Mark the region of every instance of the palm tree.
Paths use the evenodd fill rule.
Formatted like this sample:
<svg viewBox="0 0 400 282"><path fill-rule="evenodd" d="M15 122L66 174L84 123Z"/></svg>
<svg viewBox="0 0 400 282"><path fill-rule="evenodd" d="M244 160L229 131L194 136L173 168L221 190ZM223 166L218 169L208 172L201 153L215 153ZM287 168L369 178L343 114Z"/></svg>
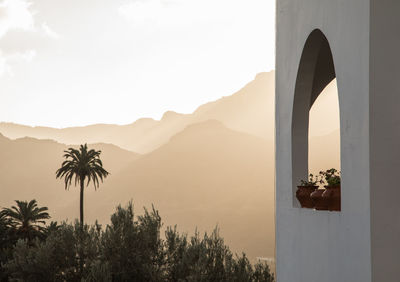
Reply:
<svg viewBox="0 0 400 282"><path fill-rule="evenodd" d="M0 251L2 248L3 244L6 239L6 234L10 229L12 226L12 224L10 218L7 217L3 209L1 212L0 210Z"/></svg>
<svg viewBox="0 0 400 282"><path fill-rule="evenodd" d="M86 187L92 181L96 190L99 186L99 178L103 183L103 178L107 177L109 173L103 167L100 157L101 151L97 151L92 149L88 150L87 144L80 146L79 150L73 148L69 148L64 155L65 160L63 162L61 166L56 172L56 178L64 178L65 185L65 189L68 190L74 178L75 186L80 183L80 223L82 229L83 227L84 213L83 206L85 181L87 180Z"/></svg>
<svg viewBox="0 0 400 282"><path fill-rule="evenodd" d="M8 224L24 237L30 241L34 235L39 235L45 228L39 224L45 224L45 220L50 218L49 214L47 213L48 209L47 207L37 207L37 200L32 200L28 203L27 201L20 201L16 200L17 206L13 206L10 208L4 208L0 213L0 217L8 219Z"/></svg>
<svg viewBox="0 0 400 282"><path fill-rule="evenodd" d="M7 218L4 212L4 210L0 211L0 227L4 227L5 228L9 226L10 225L10 221L9 218Z"/></svg>

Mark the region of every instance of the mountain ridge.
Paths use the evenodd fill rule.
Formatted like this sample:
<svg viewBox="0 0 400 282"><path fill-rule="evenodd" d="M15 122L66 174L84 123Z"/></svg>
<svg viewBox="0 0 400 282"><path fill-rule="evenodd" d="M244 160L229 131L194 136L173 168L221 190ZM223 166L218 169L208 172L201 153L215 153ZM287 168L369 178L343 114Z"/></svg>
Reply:
<svg viewBox="0 0 400 282"><path fill-rule="evenodd" d="M159 121L151 118L141 118L130 124L125 125L97 124L87 126L69 127L60 129L48 127L34 127L2 122L0 124L0 132L12 139L22 137L26 134L39 139L52 139L65 144L96 143L112 143L124 149L139 153L147 153L168 142L169 138L183 129L189 124L217 118L229 128L245 132L268 139L273 139L273 126L268 124L265 128L253 124L257 119L261 119L260 123L273 119L273 108L269 106L273 95L273 88L274 72L259 73L254 80L232 95L201 105L191 114L182 114L167 110ZM251 96L256 100L249 105L248 109L238 110L245 100L252 100Z"/></svg>

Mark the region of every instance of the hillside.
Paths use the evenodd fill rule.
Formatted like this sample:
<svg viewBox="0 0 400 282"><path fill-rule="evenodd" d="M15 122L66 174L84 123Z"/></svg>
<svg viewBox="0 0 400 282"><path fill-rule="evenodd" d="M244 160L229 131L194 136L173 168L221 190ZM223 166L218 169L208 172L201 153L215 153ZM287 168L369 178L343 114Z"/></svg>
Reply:
<svg viewBox="0 0 400 282"><path fill-rule="evenodd" d="M218 224L227 242L236 251L244 251L253 258L257 256L272 256L274 243L273 214L274 207L273 188L273 163L269 161L273 159L272 143L260 138L226 128L221 122L212 120L192 125L172 137L170 141L156 150L141 157L113 146L101 144L94 146L103 150L104 166L112 173L97 192L91 187L85 191L85 217L90 222L99 221L105 223L117 204L133 200L137 209L154 204L160 211L166 225L177 224L180 230L192 233L197 226L201 231L210 230ZM67 146L48 140L40 140L29 138L18 139L14 141L1 136L0 141L0 157L8 162L1 162L0 183L2 190L0 206L8 206L16 199L27 199L36 198L40 205L48 205L54 220L73 219L78 217L79 197L78 190L73 187L68 191L64 191L63 182L54 178L54 172L60 165L62 152Z"/></svg>
<svg viewBox="0 0 400 282"><path fill-rule="evenodd" d="M88 214L90 221L98 218L103 222L108 220L107 216L118 203L123 203L132 198L137 208L154 204L160 211L166 225L177 224L180 230L193 232L197 226L201 231L210 230L218 224L225 239L235 251L245 251L250 257L263 256L272 256L274 248L274 231L273 227L274 209L273 163L269 160L273 159L272 143L260 138L226 128L221 122L212 120L192 125L176 135L166 144L139 159L111 178L102 188L101 193L93 193L87 197Z"/></svg>
<svg viewBox="0 0 400 282"><path fill-rule="evenodd" d="M0 184L1 190L0 207L10 206L16 200L24 200L37 199L40 205L44 205L49 207L53 216L58 219L71 218L71 214L72 204L74 210L78 211L78 196L76 187L71 187L71 191L65 191L63 181L55 179L55 171L61 166L63 151L70 147L51 140L39 140L32 138L23 138L12 141L0 134ZM102 159L106 168L113 174L117 172L139 157L140 155L127 151L121 149L113 145L107 144L95 144L88 147L102 150ZM77 212L72 215L77 215Z"/></svg>
<svg viewBox="0 0 400 282"><path fill-rule="evenodd" d="M132 199L138 209L153 204L159 209L166 225L178 224L179 230L192 233L197 226L202 231L212 229L217 223L228 244L237 252L245 251L251 257L273 257L274 247L274 150L273 145L274 111L273 88L274 72L258 74L255 79L235 94L201 106L192 114L184 115L168 111L160 121L144 118L126 126L108 125L95 125L62 129L39 127L29 127L6 123L0 123L0 131L11 138L19 138L14 141L0 135L0 185L1 189L0 206L10 206L15 199L26 200L36 198L40 205L48 205L55 220L74 219L78 217L79 193L73 186L70 191L64 191L63 182L54 178L56 169L60 166L62 153L68 146L46 139L51 138L71 144L94 143L91 147L103 150L102 157L105 168L112 173L96 193L91 186L85 193L86 206L85 211L86 218L90 223L97 219L105 223L117 204L123 204ZM339 139L336 86L334 81L327 88L310 111L310 170L314 172L331 167L339 167ZM147 153L140 155L120 148L119 146ZM44 140L20 137L33 136ZM114 145L102 143L98 141L114 143Z"/></svg>

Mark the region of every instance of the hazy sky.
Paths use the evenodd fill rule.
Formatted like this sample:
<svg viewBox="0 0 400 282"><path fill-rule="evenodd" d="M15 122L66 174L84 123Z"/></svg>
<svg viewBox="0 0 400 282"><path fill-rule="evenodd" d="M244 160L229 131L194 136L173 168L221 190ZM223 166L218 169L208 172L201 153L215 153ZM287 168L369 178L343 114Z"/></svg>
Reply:
<svg viewBox="0 0 400 282"><path fill-rule="evenodd" d="M253 79L258 72L274 69L274 42L275 0L24 0L0 0L0 120L32 125L45 125L57 127L103 123L128 124L141 117L161 118L164 111L169 110L186 113L191 112L202 103L231 94Z"/></svg>

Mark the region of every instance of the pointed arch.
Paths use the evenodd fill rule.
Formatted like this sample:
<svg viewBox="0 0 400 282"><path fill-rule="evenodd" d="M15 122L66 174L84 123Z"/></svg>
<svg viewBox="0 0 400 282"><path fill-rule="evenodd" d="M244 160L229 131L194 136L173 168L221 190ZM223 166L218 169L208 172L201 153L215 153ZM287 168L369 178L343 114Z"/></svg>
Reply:
<svg viewBox="0 0 400 282"><path fill-rule="evenodd" d="M292 172L293 194L295 194L296 186L302 179L306 179L308 174L308 145L309 123L309 112L312 106L322 91L332 80L336 78L336 74L333 57L329 42L321 30L316 29L310 33L305 43L300 61L296 80L292 116L292 126L291 130L292 136ZM300 206L294 196L293 199L293 205L297 207Z"/></svg>

